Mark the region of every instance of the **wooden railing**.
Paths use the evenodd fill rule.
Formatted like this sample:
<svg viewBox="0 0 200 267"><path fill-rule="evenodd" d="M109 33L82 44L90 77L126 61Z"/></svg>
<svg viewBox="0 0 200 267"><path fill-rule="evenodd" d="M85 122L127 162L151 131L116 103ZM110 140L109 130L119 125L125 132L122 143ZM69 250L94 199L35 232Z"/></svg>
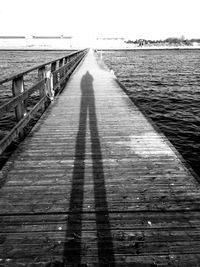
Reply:
<svg viewBox="0 0 200 267"><path fill-rule="evenodd" d="M77 66L87 53L87 49L85 49L68 55L53 61L48 62L25 71L13 76L0 81L0 85L10 82L12 82L12 91L13 97L7 102L0 106L0 119L12 110L15 109L15 114L17 123L11 130L0 142L0 155L17 137L24 138L24 129L30 121L39 110L43 112L47 107L53 98L53 96L61 91L66 81ZM25 90L24 85L24 76L34 71L37 71L38 73L37 83L30 87L29 89ZM30 97L39 92L39 98L37 103L29 110L27 110L27 102Z"/></svg>

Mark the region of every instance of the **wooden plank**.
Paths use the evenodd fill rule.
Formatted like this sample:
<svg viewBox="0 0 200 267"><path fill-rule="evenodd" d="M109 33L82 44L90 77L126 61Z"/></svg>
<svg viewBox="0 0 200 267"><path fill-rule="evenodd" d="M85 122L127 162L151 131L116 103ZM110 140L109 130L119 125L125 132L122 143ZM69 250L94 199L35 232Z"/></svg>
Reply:
<svg viewBox="0 0 200 267"><path fill-rule="evenodd" d="M42 80L43 80L42 88L40 90L40 99L42 99L45 95L45 79L44 81L45 77L45 66L41 67L38 69L38 77L39 81ZM44 103L43 107L41 107L41 111L44 112L44 111L47 107L47 103Z"/></svg>
<svg viewBox="0 0 200 267"><path fill-rule="evenodd" d="M110 226L113 231L117 231L118 235L122 230L121 235L127 231L147 231L152 232L153 235L165 233L169 232L180 231L184 232L183 236L187 235L188 237L191 236L187 234L187 230L191 230L191 234L197 230L197 239L199 235L198 228L200 223L199 218L199 213L197 212L186 211L186 212L178 211L180 212L174 212L168 211L164 213L160 211L155 212L147 211L145 213L141 211L132 213L131 212L121 213L110 213L109 217L110 221ZM31 215L8 215L0 218L2 229L1 233L15 233L16 227L18 227L18 232L15 234L23 232L24 233L39 232L46 231L44 232L61 231L57 228L61 226L64 232L66 228L66 223L69 217L69 214L56 212L55 213ZM83 223L82 228L86 231L95 231L96 227L96 213L83 213L82 216ZM102 215L99 222L104 230L108 227L104 220L104 216ZM73 226L75 231L80 221L77 215L74 219ZM151 224L147 223L151 221ZM25 219L25 223L23 223Z"/></svg>
<svg viewBox="0 0 200 267"><path fill-rule="evenodd" d="M165 212L166 211L199 211L199 203L192 204L191 202L187 202L179 204L177 204L174 202L155 204L157 203L151 203L123 203L119 206L120 203L109 203L108 207L99 207L98 210L100 212L107 212L108 208L110 212L123 212L125 208L127 212L141 211L145 212L150 210L154 212L158 210ZM7 201L3 201L2 205L0 207L3 215L16 214L22 214L27 213L31 214L44 212L42 211L53 213L57 211L61 212L68 212L69 208L70 208L69 199L63 199L62 203L56 203L56 201L47 201L40 204L40 200L34 201L29 200L29 204L26 205L21 203L18 205L13 204ZM86 203L82 206L82 200L79 201L75 200L77 204L77 207L73 209L75 213L87 212L89 211L94 212L96 208L96 203L90 202ZM103 198L98 201L103 202L104 200Z"/></svg>
<svg viewBox="0 0 200 267"><path fill-rule="evenodd" d="M195 258L195 254L199 255L199 248L200 250L199 242L182 242L181 247L179 242L169 243L153 242L149 243L145 242L118 242L114 244L114 248L116 252L116 255L123 255L128 257L130 255L138 256L136 255L145 256L147 255L152 256L156 256L178 255L182 254L191 255ZM59 240L50 241L47 236L43 235L43 237L38 240L38 243L28 244L25 243L21 244L17 244L16 248L14 243L13 246L5 247L4 251L6 258L16 259L25 258L31 258L44 256L48 256L50 253L52 257L55 255L63 256L63 246L65 245L65 241ZM94 247L95 243L89 243L83 243L81 256L94 255L92 256L98 255L98 250ZM71 251L74 257L79 257L78 253L74 247ZM105 245L107 248L107 252L110 253L112 248L108 246L107 242L105 240ZM81 243L79 239L76 244Z"/></svg>

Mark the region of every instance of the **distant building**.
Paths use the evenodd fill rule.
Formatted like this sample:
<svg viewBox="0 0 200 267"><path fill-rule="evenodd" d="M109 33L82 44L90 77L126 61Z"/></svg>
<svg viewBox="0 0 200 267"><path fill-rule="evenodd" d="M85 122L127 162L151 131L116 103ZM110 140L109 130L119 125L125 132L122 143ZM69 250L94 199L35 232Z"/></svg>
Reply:
<svg viewBox="0 0 200 267"><path fill-rule="evenodd" d="M14 36L0 36L0 49L48 49L71 49L74 44L72 43L73 41L73 37L71 36L65 36L61 35L61 36Z"/></svg>
<svg viewBox="0 0 200 267"><path fill-rule="evenodd" d="M32 36L33 39L71 39L74 37L69 36L65 36L61 35L62 36Z"/></svg>
<svg viewBox="0 0 200 267"><path fill-rule="evenodd" d="M143 46L148 43L147 42L145 39L139 39L138 44L139 46Z"/></svg>
<svg viewBox="0 0 200 267"><path fill-rule="evenodd" d="M24 39L27 37L23 36L0 36L0 39Z"/></svg>

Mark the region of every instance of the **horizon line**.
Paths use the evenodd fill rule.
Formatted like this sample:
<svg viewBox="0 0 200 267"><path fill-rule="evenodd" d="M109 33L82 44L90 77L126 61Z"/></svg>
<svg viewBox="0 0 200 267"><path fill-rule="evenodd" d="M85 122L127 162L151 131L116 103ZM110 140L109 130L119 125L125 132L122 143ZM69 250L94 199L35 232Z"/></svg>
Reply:
<svg viewBox="0 0 200 267"><path fill-rule="evenodd" d="M75 36L55 35L0 35L0 39L72 39L77 37ZM200 39L200 37L195 37L189 38L183 37L177 37L173 36L164 38L144 38L142 37L138 38L126 37L108 36L104 35L106 36L100 36L102 37L97 36L93 39L100 40L109 40L113 39L122 40L143 40L164 40L172 38L182 39L183 38L183 40L195 40Z"/></svg>

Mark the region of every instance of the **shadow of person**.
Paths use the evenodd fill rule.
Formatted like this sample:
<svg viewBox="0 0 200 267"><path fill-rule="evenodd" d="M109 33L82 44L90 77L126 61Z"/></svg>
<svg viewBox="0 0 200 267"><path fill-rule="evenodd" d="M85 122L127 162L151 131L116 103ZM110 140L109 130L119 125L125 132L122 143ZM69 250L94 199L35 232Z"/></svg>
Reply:
<svg viewBox="0 0 200 267"><path fill-rule="evenodd" d="M93 76L87 71L81 80L81 93L82 91L81 99L79 125L78 131L76 139L75 154L72 185L69 208L69 214L67 224L66 238L65 242L63 260L65 263L74 264L81 264L81 239L82 225L83 205L83 201L85 162L86 139L87 121L87 117L89 117L89 126L91 141L91 154L93 169L92 174L94 187L95 209L95 213L97 233L98 254L99 266L115 266L114 254L112 237L110 227L108 207L106 193L101 147L98 130L93 83ZM88 249L93 249L92 244L86 244L91 247Z"/></svg>

